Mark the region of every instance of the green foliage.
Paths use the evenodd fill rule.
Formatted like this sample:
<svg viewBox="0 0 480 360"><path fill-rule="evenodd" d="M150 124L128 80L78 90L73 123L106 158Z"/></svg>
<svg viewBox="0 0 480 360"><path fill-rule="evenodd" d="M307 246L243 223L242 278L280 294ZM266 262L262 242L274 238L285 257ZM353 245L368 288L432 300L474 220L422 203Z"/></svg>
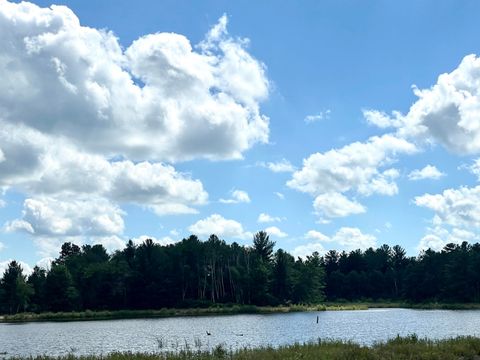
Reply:
<svg viewBox="0 0 480 360"><path fill-rule="evenodd" d="M26 310L29 298L33 295L33 290L30 284L26 283L26 278L23 274L23 270L19 263L12 261L8 265L0 281L0 310L9 314L15 313Z"/></svg>
<svg viewBox="0 0 480 360"><path fill-rule="evenodd" d="M279 359L328 360L343 360L347 359L358 360L382 360L386 359L395 360L431 360L436 359L441 360L476 359L480 358L480 339L472 337L462 337L451 339L434 341L425 339L419 339L415 334L407 337L398 337L387 342L375 344L370 347L364 346L351 342L330 340L284 346L278 348L266 347L255 349L243 349L236 351L232 351L220 346L215 347L209 352L202 352L190 350L185 350L178 352L141 353L116 353L99 356L86 356L78 357L71 355L56 358L45 356L33 357L29 360L75 360L79 359L86 360L125 360L129 359L136 360L204 360L210 359L215 360L225 359L238 360L268 360Z"/></svg>
<svg viewBox="0 0 480 360"><path fill-rule="evenodd" d="M380 301L384 300L393 301L401 301L411 303L474 303L480 301L480 244L470 245L465 242L461 244L447 244L443 251L437 252L430 249L423 252L417 257L407 258L404 249L397 245L390 248L387 244L375 249L369 248L364 252L358 250L347 253L328 252L324 259L326 275L326 295L328 300L333 301L343 300L354 301Z"/></svg>
<svg viewBox="0 0 480 360"><path fill-rule="evenodd" d="M153 310L165 308L210 308L219 304L259 305L268 306L289 303L311 303L323 300L324 276L321 258L316 253L304 261L295 258L280 249L273 257L274 243L263 230L254 235L252 247L241 246L236 243L228 244L213 234L204 242L193 235L173 245L162 246L149 239L137 246L130 240L124 249L109 255L102 245L85 245L81 247L67 242L62 245L58 258L54 260L49 271L36 267L26 282L24 275L20 276L17 263L6 275L0 300L1 312L12 314L22 311L37 312L65 312L73 314L84 311ZM16 298L11 296L16 291ZM12 282L10 278L19 279ZM241 311L246 311L244 306Z"/></svg>
<svg viewBox="0 0 480 360"><path fill-rule="evenodd" d="M203 242L194 235L172 245L162 246L149 239L137 246L130 240L124 249L109 255L102 245L85 245L81 247L68 243L62 245L59 256L48 271L37 266L27 280L18 262L12 261L0 281L0 313L13 314L24 311L33 312L111 311L126 310L156 310L164 308L209 308L218 304L268 306L278 306L284 304L318 304L324 301L389 302L408 304L436 303L457 304L480 302L480 244L449 244L440 252L429 250L423 252L417 257L407 257L404 249L398 246L383 245L376 249L358 250L347 252L328 251L323 257L316 252L302 259L296 259L282 249L273 252L275 244L263 230L254 235L252 247L229 244L213 235Z"/></svg>

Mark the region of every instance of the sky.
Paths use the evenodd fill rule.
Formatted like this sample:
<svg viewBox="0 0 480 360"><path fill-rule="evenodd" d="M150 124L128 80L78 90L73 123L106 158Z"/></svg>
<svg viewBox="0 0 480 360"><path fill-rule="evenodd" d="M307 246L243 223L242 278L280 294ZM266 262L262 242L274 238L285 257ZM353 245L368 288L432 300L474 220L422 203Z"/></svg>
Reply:
<svg viewBox="0 0 480 360"><path fill-rule="evenodd" d="M251 244L253 233L265 229L278 247L298 256L335 249L340 251L399 244L412 256L428 248L439 250L447 243L477 242L480 230L480 59L476 57L480 46L480 2L474 1L265 1L254 3L223 1L62 1L0 2L0 271L12 258L21 261L27 273L34 265L46 266L57 256L62 243L102 244L111 252L122 248L130 238L138 244L148 237L161 244L171 244L193 233L206 240L212 232L229 243Z"/></svg>

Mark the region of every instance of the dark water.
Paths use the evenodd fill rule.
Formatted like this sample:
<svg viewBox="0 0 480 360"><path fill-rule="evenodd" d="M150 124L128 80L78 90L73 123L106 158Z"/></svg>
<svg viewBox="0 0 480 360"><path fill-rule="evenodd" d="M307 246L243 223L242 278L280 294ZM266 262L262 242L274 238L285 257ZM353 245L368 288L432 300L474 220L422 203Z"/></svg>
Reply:
<svg viewBox="0 0 480 360"><path fill-rule="evenodd" d="M222 343L226 348L255 347L266 345L276 346L298 342L302 343L320 338L352 340L359 343L370 344L400 335L407 335L415 333L420 336L438 339L464 335L480 336L480 310L464 311L393 309L372 309L359 311L336 311L259 315L245 315L122 320L75 322L52 322L17 324L0 324L0 352L6 356L25 355L104 354L114 351L155 352L188 348L192 350L205 350ZM320 323L315 323L318 314Z"/></svg>

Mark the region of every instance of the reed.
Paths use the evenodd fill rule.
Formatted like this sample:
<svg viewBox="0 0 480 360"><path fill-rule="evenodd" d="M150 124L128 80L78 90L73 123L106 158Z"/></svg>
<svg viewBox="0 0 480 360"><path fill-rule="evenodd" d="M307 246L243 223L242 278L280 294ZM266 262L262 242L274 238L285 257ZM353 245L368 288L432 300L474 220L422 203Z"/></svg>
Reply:
<svg viewBox="0 0 480 360"><path fill-rule="evenodd" d="M21 322L44 321L78 321L97 320L120 319L143 318L158 318L165 317L188 316L228 315L241 314L260 314L317 311L366 310L370 308L402 308L425 309L473 310L480 310L480 303L419 303L415 304L400 302L328 302L321 304L314 305L304 304L296 304L276 306L232 305L217 305L204 308L189 308L185 309L167 308L155 310L133 310L99 311L66 312L20 313L13 315L6 315L0 316L0 322Z"/></svg>
<svg viewBox="0 0 480 360"><path fill-rule="evenodd" d="M367 360L378 360L382 359L400 360L415 359L422 360L443 359L447 360L476 359L480 358L480 339L473 337L461 337L444 340L435 340L421 339L414 335L406 337L398 337L386 342L378 343L371 346L363 346L350 342L342 341L322 340L305 344L295 344L278 348L266 347L255 349L245 349L233 351L219 345L208 352L187 349L175 352L141 353L116 353L99 356L77 356L73 354L61 357L42 356L25 358L10 358L18 360L123 360L129 359L136 360L205 360L209 359L254 360L295 359L312 360L316 359L325 360L342 360L346 359Z"/></svg>

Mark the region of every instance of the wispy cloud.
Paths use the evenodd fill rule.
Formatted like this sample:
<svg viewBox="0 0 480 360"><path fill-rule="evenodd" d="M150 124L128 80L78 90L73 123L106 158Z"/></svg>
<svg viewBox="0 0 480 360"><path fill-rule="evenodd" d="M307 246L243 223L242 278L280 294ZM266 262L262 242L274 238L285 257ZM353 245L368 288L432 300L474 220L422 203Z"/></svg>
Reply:
<svg viewBox="0 0 480 360"><path fill-rule="evenodd" d="M233 190L231 193L231 198L229 199L225 199L221 198L219 201L222 203L226 204L247 203L251 201L249 196L247 192L240 190Z"/></svg>
<svg viewBox="0 0 480 360"><path fill-rule="evenodd" d="M329 119L330 118L331 110L329 109L321 111L319 113L315 114L307 115L304 119L305 123L307 123L307 124L316 122Z"/></svg>
<svg viewBox="0 0 480 360"><path fill-rule="evenodd" d="M438 170L435 166L429 165L428 165L421 169L416 169L411 172L408 176L409 181L410 180L415 180L432 179L436 180L444 176L445 176L445 174Z"/></svg>
<svg viewBox="0 0 480 360"><path fill-rule="evenodd" d="M282 160L275 162L257 162L256 164L257 166L266 168L273 172L277 173L284 172L293 172L297 169L286 159L282 159Z"/></svg>

